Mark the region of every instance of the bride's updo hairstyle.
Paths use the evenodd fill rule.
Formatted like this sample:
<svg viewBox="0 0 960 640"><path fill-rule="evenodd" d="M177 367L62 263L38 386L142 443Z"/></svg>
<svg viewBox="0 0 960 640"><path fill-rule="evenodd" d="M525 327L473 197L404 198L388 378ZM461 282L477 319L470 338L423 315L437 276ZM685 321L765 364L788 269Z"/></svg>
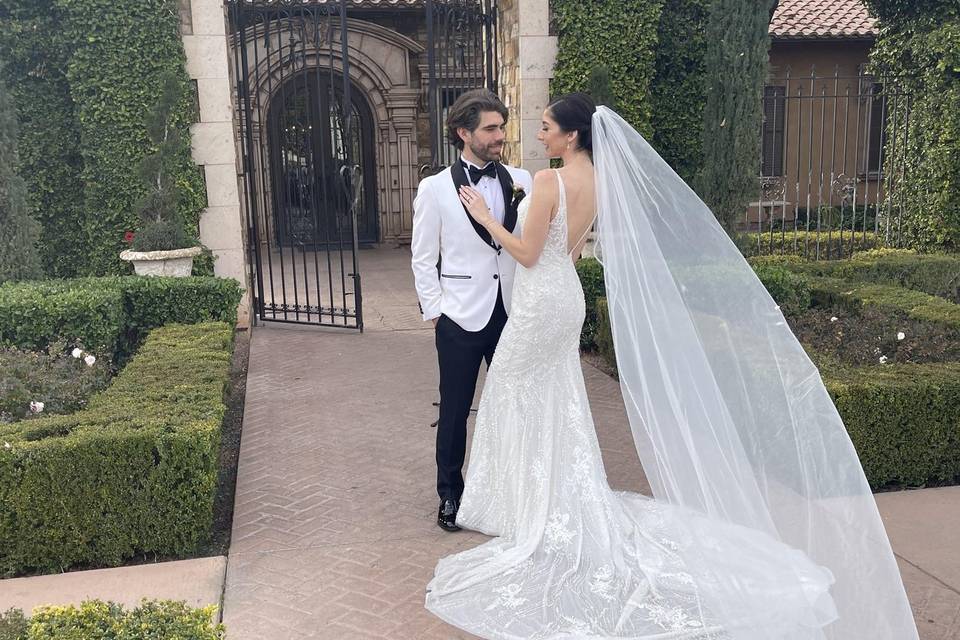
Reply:
<svg viewBox="0 0 960 640"><path fill-rule="evenodd" d="M593 99L586 93L577 92L563 95L553 99L547 106L547 110L562 130L567 133L575 131L579 134L577 138L578 147L584 149L592 156L592 117L597 108Z"/></svg>

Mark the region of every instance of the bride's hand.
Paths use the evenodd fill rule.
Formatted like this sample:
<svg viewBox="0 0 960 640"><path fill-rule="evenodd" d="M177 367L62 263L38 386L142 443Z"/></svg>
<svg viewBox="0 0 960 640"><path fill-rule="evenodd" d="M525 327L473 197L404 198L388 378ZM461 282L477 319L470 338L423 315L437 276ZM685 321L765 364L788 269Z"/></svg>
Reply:
<svg viewBox="0 0 960 640"><path fill-rule="evenodd" d="M481 193L469 186L462 186L459 191L459 196L466 209L473 219L483 226L485 226L491 222L493 218Z"/></svg>

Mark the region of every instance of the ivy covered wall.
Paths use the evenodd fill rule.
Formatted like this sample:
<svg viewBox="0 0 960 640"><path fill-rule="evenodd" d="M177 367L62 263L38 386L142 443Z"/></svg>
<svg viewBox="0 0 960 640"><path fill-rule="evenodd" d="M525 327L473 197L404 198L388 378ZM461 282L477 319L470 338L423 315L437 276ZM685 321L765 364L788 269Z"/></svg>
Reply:
<svg viewBox="0 0 960 640"><path fill-rule="evenodd" d="M888 175L894 194L904 206L903 240L910 246L924 250L960 251L960 7L955 0L867 0L871 11L878 18L880 33L870 59L874 66L900 78L901 89L912 97L901 107L910 109L908 129L899 144L888 146L888 152L896 155L886 160L887 166L906 166L902 176ZM903 120L903 114L892 108L889 118Z"/></svg>
<svg viewBox="0 0 960 640"><path fill-rule="evenodd" d="M13 40L5 37L0 55L12 61L6 75L18 100L22 123L21 152L32 205L43 228L42 243L48 275L128 273L129 267L118 259L124 245L123 234L138 225L134 206L144 189L136 170L139 159L152 151L145 129L145 117L159 96L161 75L171 69L188 86L183 48L178 31L177 0L0 0L0 33L24 36ZM185 224L195 233L205 201L202 173L185 151L177 162L177 182L183 193L178 207ZM175 118L184 136L195 119L193 92L189 85Z"/></svg>

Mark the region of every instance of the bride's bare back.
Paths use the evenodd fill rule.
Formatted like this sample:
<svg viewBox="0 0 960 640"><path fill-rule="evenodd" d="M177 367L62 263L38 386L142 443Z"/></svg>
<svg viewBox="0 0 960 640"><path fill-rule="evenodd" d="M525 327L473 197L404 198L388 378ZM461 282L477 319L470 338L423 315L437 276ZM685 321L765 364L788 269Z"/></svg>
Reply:
<svg viewBox="0 0 960 640"><path fill-rule="evenodd" d="M565 188L567 212L567 232L568 244L567 249L575 258L579 256L596 215L595 178L593 165L588 162L561 168L559 172ZM555 193L554 212L552 217L556 215L559 204L559 194ZM555 185L555 191L559 190L559 185Z"/></svg>

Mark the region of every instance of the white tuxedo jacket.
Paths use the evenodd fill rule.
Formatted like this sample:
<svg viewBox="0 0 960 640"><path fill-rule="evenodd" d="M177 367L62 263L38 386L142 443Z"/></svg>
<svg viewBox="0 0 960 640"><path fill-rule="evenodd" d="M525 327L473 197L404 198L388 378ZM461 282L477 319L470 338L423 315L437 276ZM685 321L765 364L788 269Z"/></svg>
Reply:
<svg viewBox="0 0 960 640"><path fill-rule="evenodd" d="M502 289L505 310L509 313L516 262L505 249L499 248L486 230L472 219L463 206L458 195L459 185L470 184L458 159L454 165L421 181L415 198L412 240L412 267L423 319L430 320L443 314L468 331L478 331L484 328L492 315L496 302L498 289ZM520 231L511 185L522 187L528 198L532 187L531 175L525 170L498 164L498 179L503 190L505 210L504 225L519 237Z"/></svg>

